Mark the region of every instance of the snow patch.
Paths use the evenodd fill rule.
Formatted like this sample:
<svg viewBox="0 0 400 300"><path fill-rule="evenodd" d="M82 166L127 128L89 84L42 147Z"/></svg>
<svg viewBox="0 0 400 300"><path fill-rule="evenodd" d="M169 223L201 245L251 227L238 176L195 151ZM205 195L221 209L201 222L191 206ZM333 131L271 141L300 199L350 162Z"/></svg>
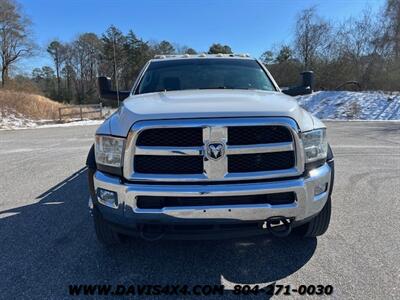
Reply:
<svg viewBox="0 0 400 300"><path fill-rule="evenodd" d="M105 119L99 119L95 120L87 119L82 120L78 119L67 122L61 122L53 120L36 120L29 118L6 107L2 107L0 111L0 130L12 130L25 129L40 128L63 127L79 126L90 125L99 125L103 123ZM115 109L105 108L102 114L106 117L115 111Z"/></svg>
<svg viewBox="0 0 400 300"><path fill-rule="evenodd" d="M300 105L305 109L317 117L321 119L350 120L400 120L400 92L389 93L381 92L360 92L338 91L322 91L307 95L296 97Z"/></svg>
<svg viewBox="0 0 400 300"><path fill-rule="evenodd" d="M0 129L5 129L26 128L30 128L36 125L35 121L31 120L32 119L27 118L20 114L6 109L2 109L1 113L0 124Z"/></svg>
<svg viewBox="0 0 400 300"><path fill-rule="evenodd" d="M100 125L105 120L78 120L65 123L60 123L53 120L34 120L20 114L14 111L7 110L3 108L1 112L0 125L0 130L12 130L21 129L40 128L63 127L77 126L90 125Z"/></svg>

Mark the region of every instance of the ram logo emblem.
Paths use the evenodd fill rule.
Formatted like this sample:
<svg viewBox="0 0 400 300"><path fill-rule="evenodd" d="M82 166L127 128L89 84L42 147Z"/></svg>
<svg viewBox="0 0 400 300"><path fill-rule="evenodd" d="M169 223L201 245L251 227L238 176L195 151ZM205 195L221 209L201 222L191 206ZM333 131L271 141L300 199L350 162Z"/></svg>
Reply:
<svg viewBox="0 0 400 300"><path fill-rule="evenodd" d="M211 143L207 145L207 154L208 158L215 160L217 160L224 156L225 152L225 145L222 143Z"/></svg>

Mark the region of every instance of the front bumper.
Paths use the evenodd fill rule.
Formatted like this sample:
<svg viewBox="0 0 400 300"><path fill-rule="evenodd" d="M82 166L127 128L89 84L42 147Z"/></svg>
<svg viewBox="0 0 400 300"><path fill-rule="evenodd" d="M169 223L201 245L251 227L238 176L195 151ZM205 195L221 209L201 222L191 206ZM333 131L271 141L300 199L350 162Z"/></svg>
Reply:
<svg viewBox="0 0 400 300"><path fill-rule="evenodd" d="M102 204L95 196L93 200L105 219L114 224L134 229L137 224L173 224L224 223L263 221L274 216L283 216L287 218L291 218L296 222L304 221L317 214L323 207L328 199L331 188L331 175L333 171L327 162L322 166L312 170L306 176L295 179L269 182L246 183L232 184L227 183L221 184L193 184L189 185L169 184L124 183L117 177L106 174L100 171L96 171L93 176L95 190L100 188L116 192L118 199L118 206L109 206ZM272 205L268 204L204 206L168 207L161 209L141 209L136 206L136 196L204 197L251 195L277 193L293 191L296 195L296 201L290 204ZM315 196L315 189L317 185L326 187L325 191Z"/></svg>

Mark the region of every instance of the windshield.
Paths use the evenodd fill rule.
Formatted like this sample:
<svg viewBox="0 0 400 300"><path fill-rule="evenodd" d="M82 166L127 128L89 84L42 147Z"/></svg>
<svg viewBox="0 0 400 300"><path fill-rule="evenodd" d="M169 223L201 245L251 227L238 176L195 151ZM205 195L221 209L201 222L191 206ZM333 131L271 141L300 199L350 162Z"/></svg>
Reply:
<svg viewBox="0 0 400 300"><path fill-rule="evenodd" d="M157 61L151 62L136 90L136 94L166 91L197 89L252 89L270 91L276 90L267 75L256 60L244 59L230 59L213 58L209 59L188 59Z"/></svg>

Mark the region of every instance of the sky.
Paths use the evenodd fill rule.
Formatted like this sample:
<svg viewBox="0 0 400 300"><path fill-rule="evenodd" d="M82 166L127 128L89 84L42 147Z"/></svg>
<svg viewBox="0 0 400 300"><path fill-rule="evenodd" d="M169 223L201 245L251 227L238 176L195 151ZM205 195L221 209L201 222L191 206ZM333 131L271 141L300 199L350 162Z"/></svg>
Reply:
<svg viewBox="0 0 400 300"><path fill-rule="evenodd" d="M112 23L125 33L131 28L137 36L145 40L156 41L166 40L191 47L199 51L206 51L212 43L216 42L229 45L235 53L248 53L252 56L259 57L264 51L282 43L288 42L292 39L295 19L301 10L315 6L321 16L334 21L338 21L360 14L365 8L377 12L384 4L385 0L233 0L205 1L195 0L150 0L144 1L112 0L18 0L24 13L30 17L33 23L32 28L35 40L42 49L35 58L24 61L20 67L24 71L28 73L34 68L45 64L51 65L51 61L44 49L51 40L71 41L80 33L86 32L103 33Z"/></svg>

